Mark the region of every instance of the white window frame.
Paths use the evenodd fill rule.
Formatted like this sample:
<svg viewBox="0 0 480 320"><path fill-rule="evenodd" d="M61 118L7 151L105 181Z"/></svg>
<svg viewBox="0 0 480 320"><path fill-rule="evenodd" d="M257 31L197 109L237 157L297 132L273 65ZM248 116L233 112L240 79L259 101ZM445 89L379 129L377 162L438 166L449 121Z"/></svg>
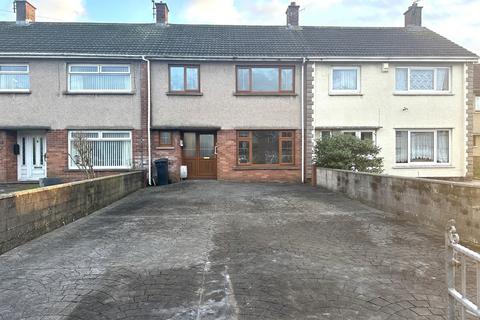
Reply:
<svg viewBox="0 0 480 320"><path fill-rule="evenodd" d="M0 74L27 74L29 77L29 81L30 83L30 69L29 64L25 64L21 63L23 64L0 64L0 66L5 66L22 67L26 67L28 71L0 71ZM30 92L30 88L31 84L29 83L29 88L27 89L1 89L0 87L0 92Z"/></svg>
<svg viewBox="0 0 480 320"><path fill-rule="evenodd" d="M423 66L419 67L417 66L413 67L409 66L397 66L395 69L394 94L410 94L417 95L426 94L430 95L435 94L439 95L452 94L452 66L438 66L434 67L428 66ZM433 90L419 90L411 89L410 84L411 81L410 76L412 70L419 70L434 71L433 82ZM449 69L449 86L448 90L436 90L437 86L437 75L438 69ZM407 69L407 90L397 90L396 75L399 69Z"/></svg>
<svg viewBox="0 0 480 320"><path fill-rule="evenodd" d="M395 140L395 146L394 150L395 165L398 167L415 167L419 166L430 167L438 167L451 166L452 158L452 129L395 129L395 138L396 136L396 132L402 131L407 133L407 149L408 158L407 156L408 163L398 163L396 159L396 137ZM416 132L422 133L423 132L430 133L434 133L434 158L433 162L411 162L411 132L417 133ZM438 144L437 137L438 131L449 131L449 163L438 163Z"/></svg>
<svg viewBox="0 0 480 320"><path fill-rule="evenodd" d="M75 93L132 93L132 81L131 66L127 64L69 64L67 69L68 77L67 82L68 80L68 92ZM94 90L88 89L90 90L71 90L71 74L103 74L101 73L108 74L128 74L130 79L130 85L128 89L122 90L115 90L111 89L111 90L106 89ZM128 67L128 72L102 72L102 67ZM72 67L97 67L98 72L72 72Z"/></svg>
<svg viewBox="0 0 480 320"><path fill-rule="evenodd" d="M361 140L361 134L364 133L372 133L372 141L375 145L376 143L376 131L374 130L343 130L342 129L341 134L350 133L355 133L355 137Z"/></svg>
<svg viewBox="0 0 480 320"><path fill-rule="evenodd" d="M475 99L475 110L476 112L480 112L480 96L476 96Z"/></svg>
<svg viewBox="0 0 480 320"><path fill-rule="evenodd" d="M332 66L330 71L330 75L329 94L334 95L357 95L361 93L361 67L359 66ZM333 86L333 75L335 70L356 70L357 72L357 90L346 90L334 89Z"/></svg>
<svg viewBox="0 0 480 320"><path fill-rule="evenodd" d="M99 138L87 138L88 141L130 141L130 165L124 166L96 166L92 168L95 170L114 170L131 169L133 165L133 148L132 133L131 131L119 130L72 130L68 132L68 154L71 154L72 146L73 134L78 133L88 134L89 133L97 133ZM128 133L129 137L127 138L103 138L103 133ZM69 170L81 170L73 161L69 156L68 165Z"/></svg>

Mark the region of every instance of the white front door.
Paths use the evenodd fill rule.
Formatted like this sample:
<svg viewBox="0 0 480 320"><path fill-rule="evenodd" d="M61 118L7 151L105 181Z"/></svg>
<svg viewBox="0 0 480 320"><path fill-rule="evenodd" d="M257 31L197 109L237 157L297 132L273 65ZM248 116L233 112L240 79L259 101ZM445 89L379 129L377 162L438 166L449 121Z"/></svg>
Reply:
<svg viewBox="0 0 480 320"><path fill-rule="evenodd" d="M26 133L18 132L18 141L20 152L18 156L18 181L37 181L41 178L46 178L46 135L42 132L37 133L35 132Z"/></svg>

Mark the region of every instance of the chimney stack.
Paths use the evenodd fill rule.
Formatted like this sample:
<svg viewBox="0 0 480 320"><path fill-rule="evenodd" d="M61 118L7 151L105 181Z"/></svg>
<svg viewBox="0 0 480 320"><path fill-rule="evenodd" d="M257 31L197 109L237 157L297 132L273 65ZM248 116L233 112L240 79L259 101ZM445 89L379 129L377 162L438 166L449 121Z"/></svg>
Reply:
<svg viewBox="0 0 480 320"><path fill-rule="evenodd" d="M300 6L295 3L297 2L291 2L291 3L288 7L286 12L287 20L287 26L292 27L298 27L299 25L299 10Z"/></svg>
<svg viewBox="0 0 480 320"><path fill-rule="evenodd" d="M157 24L167 25L168 23L168 18L169 10L167 4L161 1L159 3L155 3L156 9L156 20Z"/></svg>
<svg viewBox="0 0 480 320"><path fill-rule="evenodd" d="M408 9L404 14L405 18L405 27L412 26L422 26L422 11L423 7L418 6L418 1L415 1Z"/></svg>
<svg viewBox="0 0 480 320"><path fill-rule="evenodd" d="M27 24L31 22L35 22L36 8L26 0L15 0L14 4L14 8L16 13L16 20L17 24Z"/></svg>

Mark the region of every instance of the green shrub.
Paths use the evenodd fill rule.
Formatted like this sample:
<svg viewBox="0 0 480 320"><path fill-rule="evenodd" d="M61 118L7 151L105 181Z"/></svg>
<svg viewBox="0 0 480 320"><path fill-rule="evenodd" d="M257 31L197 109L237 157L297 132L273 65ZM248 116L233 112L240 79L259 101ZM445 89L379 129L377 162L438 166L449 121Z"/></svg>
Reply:
<svg viewBox="0 0 480 320"><path fill-rule="evenodd" d="M315 157L315 164L319 167L347 170L351 170L360 172L379 173L383 173L383 158L377 157L381 149L368 140L363 141L353 136L343 135L335 135L331 137L316 141L315 149L314 153Z"/></svg>

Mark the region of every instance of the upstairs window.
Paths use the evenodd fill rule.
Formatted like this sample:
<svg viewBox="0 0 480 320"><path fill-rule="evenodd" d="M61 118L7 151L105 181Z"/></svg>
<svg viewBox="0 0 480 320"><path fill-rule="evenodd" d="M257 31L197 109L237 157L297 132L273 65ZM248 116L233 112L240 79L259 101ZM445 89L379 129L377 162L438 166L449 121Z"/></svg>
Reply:
<svg viewBox="0 0 480 320"><path fill-rule="evenodd" d="M478 111L476 112L480 111L480 96L477 96L475 99L475 111Z"/></svg>
<svg viewBox="0 0 480 320"><path fill-rule="evenodd" d="M29 91L30 89L29 65L11 65L0 65L0 91Z"/></svg>
<svg viewBox="0 0 480 320"><path fill-rule="evenodd" d="M236 74L237 80L237 87L236 89L237 93L278 93L276 94L285 93L295 93L294 84L294 67L290 66L281 67L263 66L255 67L241 66L237 66Z"/></svg>
<svg viewBox="0 0 480 320"><path fill-rule="evenodd" d="M170 82L169 87L169 91L174 93L177 92L177 93L200 92L200 70L199 66L175 66L171 65L173 66L169 66L169 76Z"/></svg>
<svg viewBox="0 0 480 320"><path fill-rule="evenodd" d="M68 70L68 92L131 92L131 74L129 65L69 65Z"/></svg>
<svg viewBox="0 0 480 320"><path fill-rule="evenodd" d="M396 77L396 85L395 89L397 92L428 93L442 93L450 92L450 68L443 67L439 68L411 67L402 67L400 68L396 68L395 79Z"/></svg>
<svg viewBox="0 0 480 320"><path fill-rule="evenodd" d="M330 93L335 94L356 94L360 93L360 67L350 67L346 66L344 67L332 67L331 74L330 89Z"/></svg>

